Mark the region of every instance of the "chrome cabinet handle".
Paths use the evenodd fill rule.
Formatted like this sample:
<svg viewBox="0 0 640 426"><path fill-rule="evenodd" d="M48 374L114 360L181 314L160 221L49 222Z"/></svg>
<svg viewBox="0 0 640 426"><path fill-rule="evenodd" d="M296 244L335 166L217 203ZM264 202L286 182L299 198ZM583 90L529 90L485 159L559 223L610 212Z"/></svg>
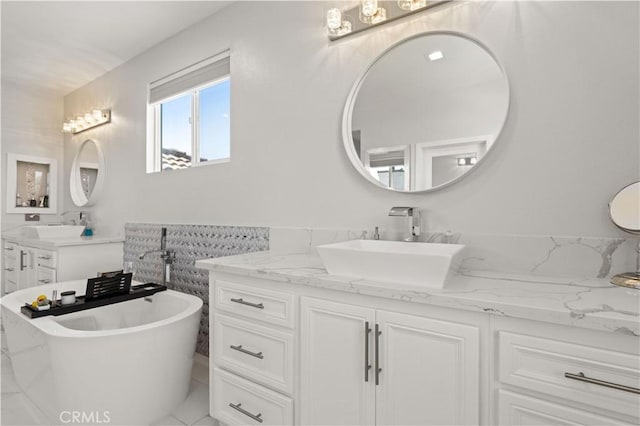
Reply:
<svg viewBox="0 0 640 426"><path fill-rule="evenodd" d="M241 407L241 403L234 404L229 402L229 406L234 409L247 416L260 423L264 421L259 417L263 414L259 413L255 415L246 410L242 408Z"/></svg>
<svg viewBox="0 0 640 426"><path fill-rule="evenodd" d="M9 251L13 251L15 249L12 247L5 247L5 250Z"/></svg>
<svg viewBox="0 0 640 426"><path fill-rule="evenodd" d="M382 333L379 329L379 325L375 323L375 350L374 348L375 354L375 386L379 385L379 375L382 370L383 369L379 367L379 337Z"/></svg>
<svg viewBox="0 0 640 426"><path fill-rule="evenodd" d="M14 268L5 268L5 270L10 272L14 271Z"/></svg>
<svg viewBox="0 0 640 426"><path fill-rule="evenodd" d="M233 302L249 306L260 309L264 309L264 307L263 303L253 303L245 301L241 298L231 298L230 301Z"/></svg>
<svg viewBox="0 0 640 426"><path fill-rule="evenodd" d="M24 261L24 257L26 254L27 253L22 250L20 250L20 270L23 271L25 267Z"/></svg>
<svg viewBox="0 0 640 426"><path fill-rule="evenodd" d="M51 256L38 256L38 259L48 260L51 259Z"/></svg>
<svg viewBox="0 0 640 426"><path fill-rule="evenodd" d="M369 371L371 368L371 366L369 362L369 335L371 331L368 320L365 323L365 351L364 374L365 382L369 382Z"/></svg>
<svg viewBox="0 0 640 426"><path fill-rule="evenodd" d="M52 283L51 282L51 280L49 279L41 279L37 281L40 282L44 284Z"/></svg>
<svg viewBox="0 0 640 426"><path fill-rule="evenodd" d="M610 382L592 378L585 376L583 372L575 374L565 372L564 375L565 378L581 381L606 387L624 391L633 393L640 394L640 389L638 388L622 385Z"/></svg>
<svg viewBox="0 0 640 426"><path fill-rule="evenodd" d="M243 348L242 345L236 345L238 346L230 345L231 350L232 349L243 353L260 359L264 359L264 357L261 352L256 353Z"/></svg>

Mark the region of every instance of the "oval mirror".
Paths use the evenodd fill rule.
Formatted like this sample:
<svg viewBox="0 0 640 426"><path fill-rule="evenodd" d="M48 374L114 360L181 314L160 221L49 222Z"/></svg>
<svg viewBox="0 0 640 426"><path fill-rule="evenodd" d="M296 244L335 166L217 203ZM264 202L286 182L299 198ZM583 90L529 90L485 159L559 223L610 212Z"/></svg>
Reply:
<svg viewBox="0 0 640 426"><path fill-rule="evenodd" d="M355 83L346 103L343 119L343 138L346 152L356 169L369 180L379 186L400 192L421 192L439 189L459 180L479 163L494 144L504 125L509 107L509 84L504 70L491 53L480 43L462 34L451 32L430 32L414 36L398 43L381 54Z"/></svg>
<svg viewBox="0 0 640 426"><path fill-rule="evenodd" d="M99 145L96 141L90 139L84 141L79 147L72 164L70 176L70 195L75 205L81 207L92 206L96 201L101 191L103 185L105 174L105 164L104 155Z"/></svg>
<svg viewBox="0 0 640 426"><path fill-rule="evenodd" d="M621 229L627 232L635 234L640 234L640 182L635 182L621 189L613 198L609 204L609 212L612 222Z"/></svg>

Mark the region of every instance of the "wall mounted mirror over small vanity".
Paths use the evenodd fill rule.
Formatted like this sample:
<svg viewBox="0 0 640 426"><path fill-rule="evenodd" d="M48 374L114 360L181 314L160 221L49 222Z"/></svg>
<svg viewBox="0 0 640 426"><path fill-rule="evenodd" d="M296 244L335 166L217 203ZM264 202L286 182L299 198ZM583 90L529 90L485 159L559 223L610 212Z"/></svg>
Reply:
<svg viewBox="0 0 640 426"><path fill-rule="evenodd" d="M504 70L490 51L478 41L460 33L438 31L420 34L399 42L381 54L356 82L347 100L343 118L343 139L347 154L356 169L371 182L384 188L405 192L422 192L441 188L459 180L478 164L495 143L505 123L509 106L509 84Z"/></svg>
<svg viewBox="0 0 640 426"><path fill-rule="evenodd" d="M7 158L7 188L6 209L7 213L38 214L57 214L57 163L56 159L28 155L8 153Z"/></svg>
<svg viewBox="0 0 640 426"><path fill-rule="evenodd" d="M87 139L79 146L72 164L70 176L70 195L75 205L79 207L86 207L95 204L101 192L105 176L105 161L103 152L99 144L95 140Z"/></svg>

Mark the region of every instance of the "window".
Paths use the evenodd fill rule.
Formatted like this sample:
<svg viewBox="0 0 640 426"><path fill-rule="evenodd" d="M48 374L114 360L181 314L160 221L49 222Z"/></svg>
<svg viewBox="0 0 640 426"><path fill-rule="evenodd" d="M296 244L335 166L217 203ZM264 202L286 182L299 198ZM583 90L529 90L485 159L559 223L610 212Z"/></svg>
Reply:
<svg viewBox="0 0 640 426"><path fill-rule="evenodd" d="M148 109L147 172L181 169L198 165L225 162L230 160L230 67L229 52L227 51L170 75L149 85Z"/></svg>

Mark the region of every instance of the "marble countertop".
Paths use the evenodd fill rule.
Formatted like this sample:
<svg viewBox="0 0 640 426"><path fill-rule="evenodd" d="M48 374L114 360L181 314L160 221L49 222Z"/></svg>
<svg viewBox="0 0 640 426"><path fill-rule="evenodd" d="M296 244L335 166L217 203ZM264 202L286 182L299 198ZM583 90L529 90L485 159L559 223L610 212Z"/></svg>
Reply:
<svg viewBox="0 0 640 426"><path fill-rule="evenodd" d="M425 304L486 313L496 315L534 320L630 335L640 336L640 291L613 286L608 279L590 279L551 277L511 274L502 274L494 272L469 271L455 275L447 283L444 289L425 289L420 291L389 288L389 285L371 281L328 275L319 256L314 254L294 254L286 255L267 252L257 252L248 254L196 261L196 266L205 269L299 285L330 289Z"/></svg>
<svg viewBox="0 0 640 426"><path fill-rule="evenodd" d="M38 239L28 238L16 233L3 233L1 238L7 241L32 247L46 249L54 249L58 247L99 244L104 244L124 241L124 237L120 236L101 236L79 237L68 238L46 239Z"/></svg>

